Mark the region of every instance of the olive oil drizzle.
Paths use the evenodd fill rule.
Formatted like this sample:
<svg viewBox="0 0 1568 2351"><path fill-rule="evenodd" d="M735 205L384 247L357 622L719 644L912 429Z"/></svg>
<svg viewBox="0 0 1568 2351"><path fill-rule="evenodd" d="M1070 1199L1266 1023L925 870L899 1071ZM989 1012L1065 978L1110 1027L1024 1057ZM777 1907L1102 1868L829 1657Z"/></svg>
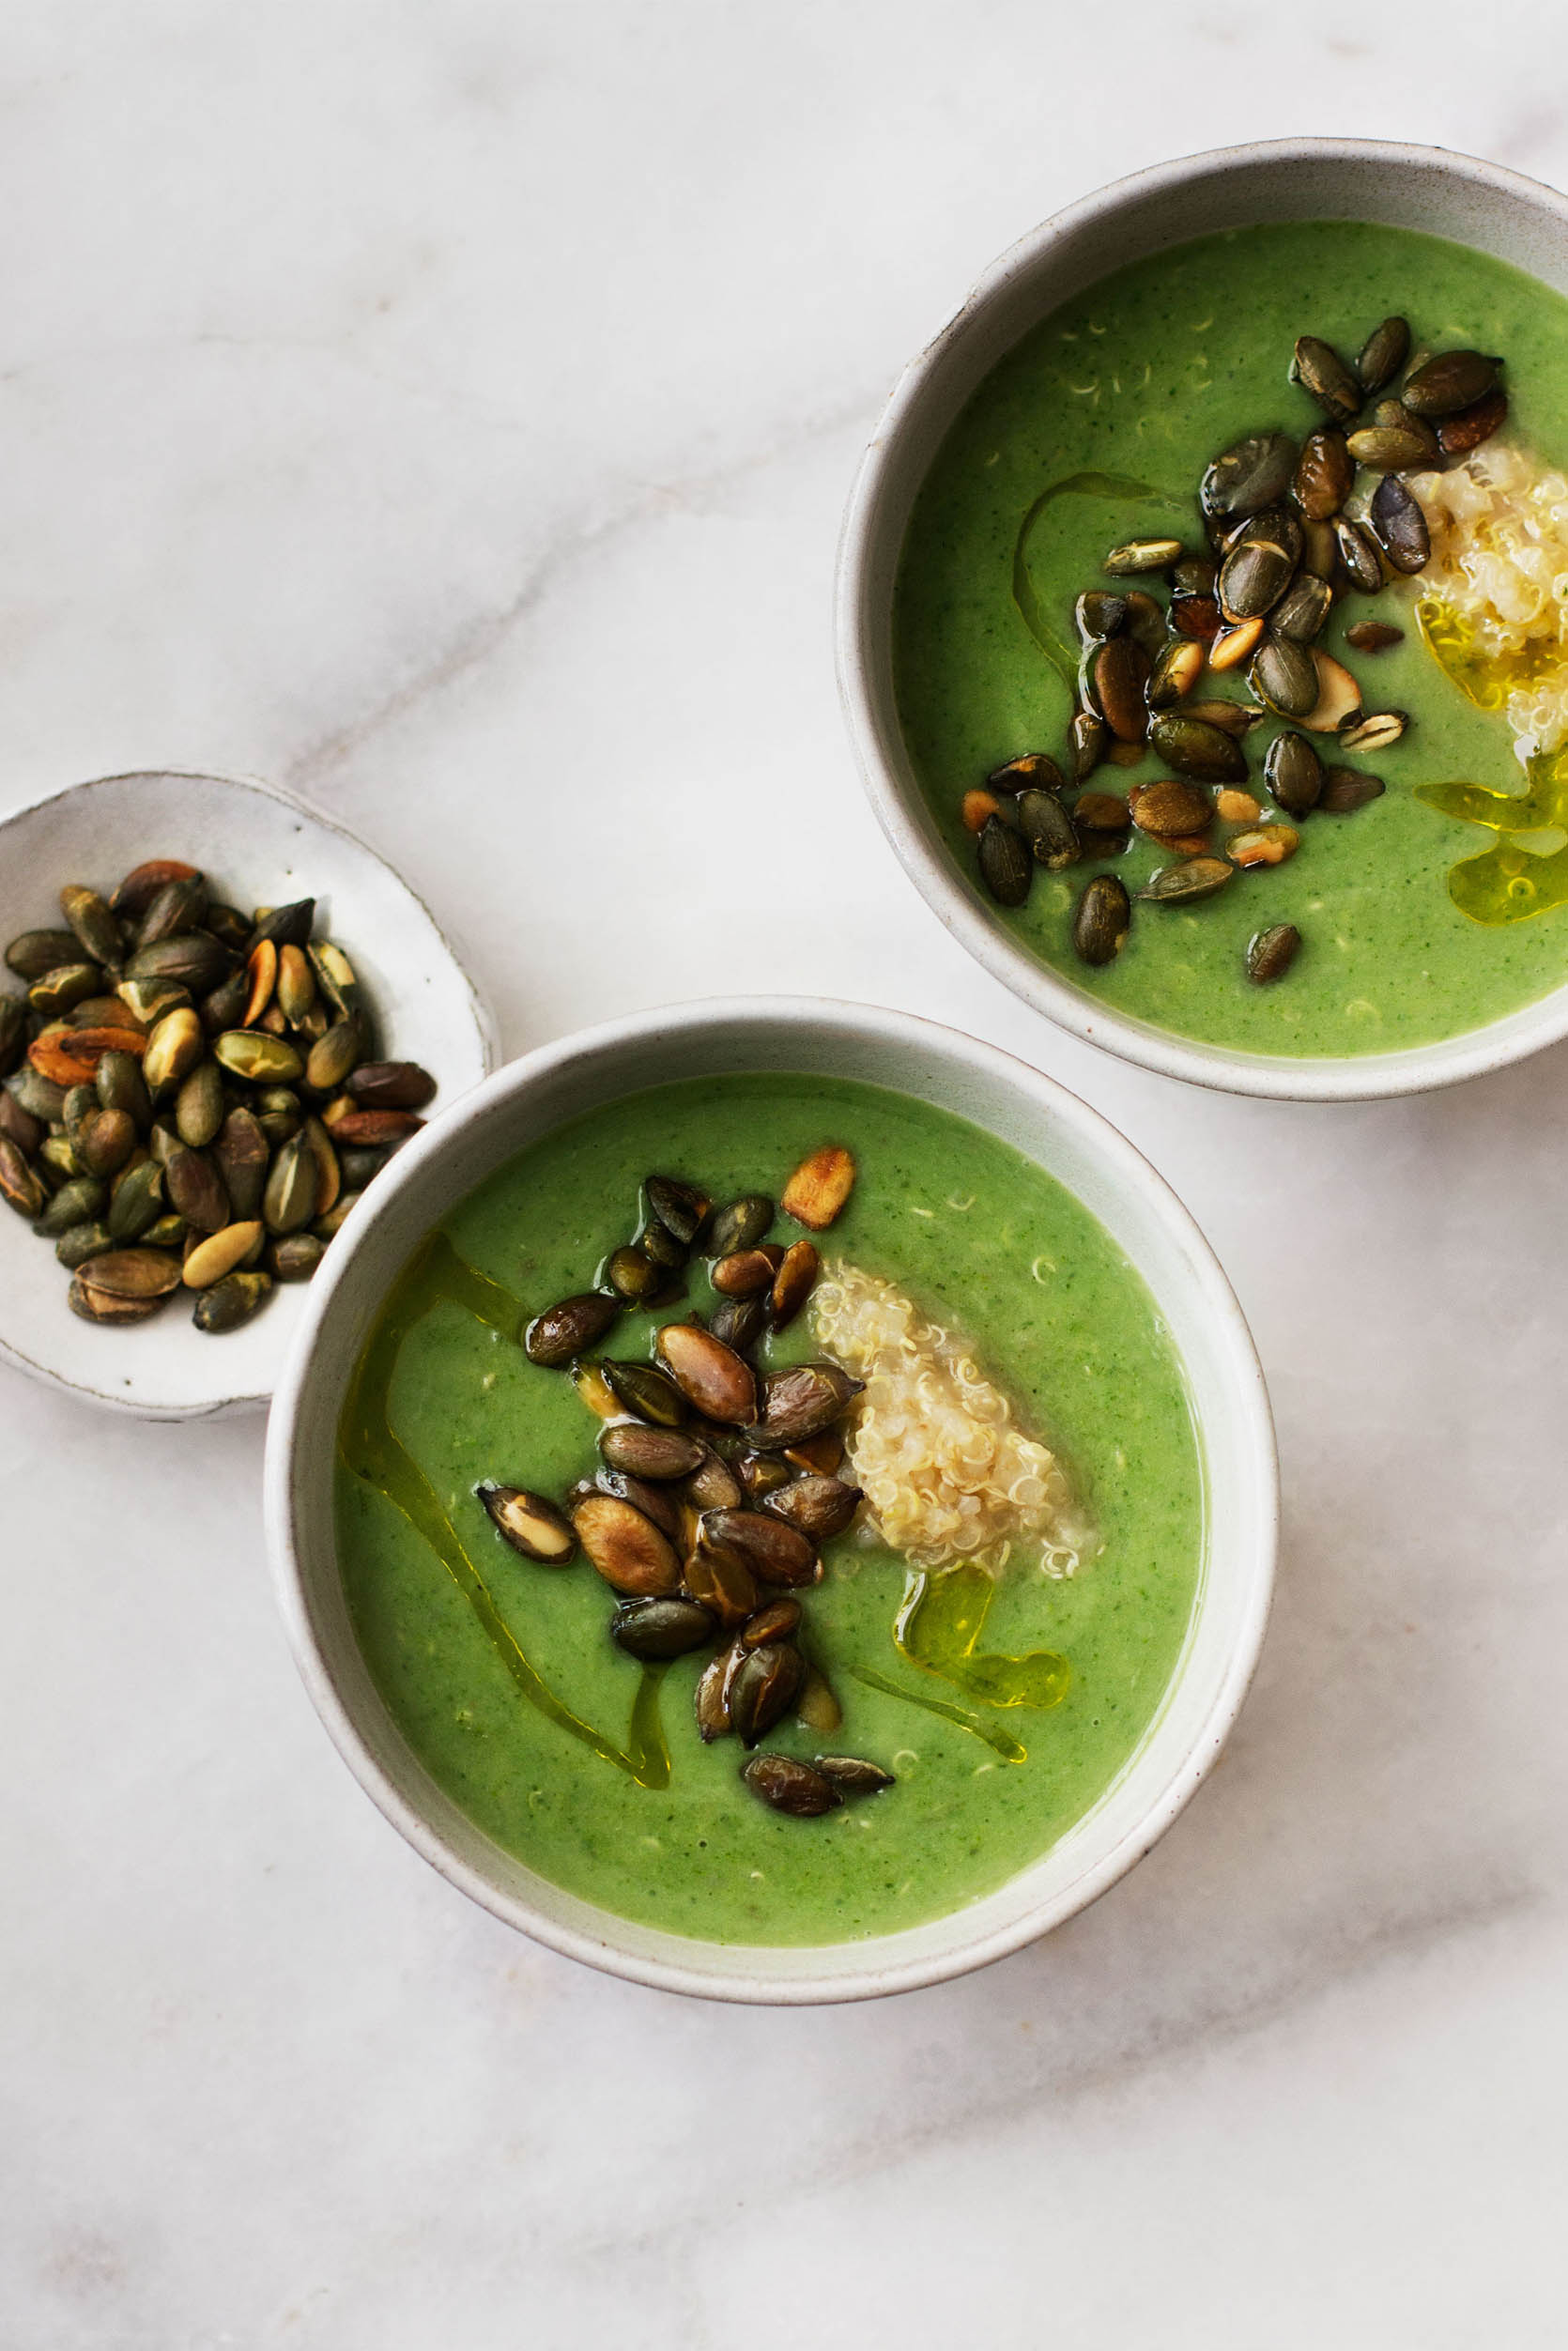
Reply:
<svg viewBox="0 0 1568 2351"><path fill-rule="evenodd" d="M1035 527L1047 508L1060 496L1083 495L1113 499L1151 502L1173 512L1185 512L1183 502L1133 477L1097 471L1082 471L1053 484L1037 498L1023 515L1015 542L1012 567L1012 599L1026 627L1070 690L1077 690L1078 656L1050 625L1029 576L1029 551Z"/></svg>
<svg viewBox="0 0 1568 2351"><path fill-rule="evenodd" d="M1007 1762L1021 1763L1027 1760L1027 1750L1021 1743L998 1728L993 1728L964 1710L922 1692L911 1690L869 1667L853 1667L851 1672L862 1684L955 1723L994 1749Z"/></svg>
<svg viewBox="0 0 1568 2351"><path fill-rule="evenodd" d="M1042 1710L1055 1706L1064 1698L1071 1675L1066 1657L1045 1650L1021 1655L978 1652L977 1645L995 1594L995 1581L983 1568L961 1564L937 1575L910 1572L893 1636L900 1653L921 1669L946 1681L973 1700L1000 1710L1020 1707Z"/></svg>
<svg viewBox="0 0 1568 2351"><path fill-rule="evenodd" d="M523 1698L551 1721L648 1790L667 1788L671 1766L658 1710L664 1666L644 1667L632 1709L626 1752L569 1710L534 1669L424 1474L391 1428L390 1393L400 1350L415 1325L438 1303L450 1300L509 1341L517 1345L525 1309L510 1292L466 1263L438 1231L427 1239L399 1287L397 1308L378 1325L351 1381L340 1429L340 1449L348 1470L380 1491L435 1553L461 1590Z"/></svg>
<svg viewBox="0 0 1568 2351"><path fill-rule="evenodd" d="M1416 786L1414 797L1441 815L1484 827L1499 837L1491 850L1455 864L1449 872L1449 894L1459 910L1476 923L1495 928L1527 920L1568 903L1568 843L1546 854L1518 845L1529 835L1568 830L1568 753L1541 754L1529 761L1527 790L1521 793L1501 792L1461 781ZM1511 686L1530 682L1530 667L1524 661L1502 669L1483 657L1450 607L1437 596L1420 599L1415 609L1423 642L1443 671L1479 709L1499 711Z"/></svg>

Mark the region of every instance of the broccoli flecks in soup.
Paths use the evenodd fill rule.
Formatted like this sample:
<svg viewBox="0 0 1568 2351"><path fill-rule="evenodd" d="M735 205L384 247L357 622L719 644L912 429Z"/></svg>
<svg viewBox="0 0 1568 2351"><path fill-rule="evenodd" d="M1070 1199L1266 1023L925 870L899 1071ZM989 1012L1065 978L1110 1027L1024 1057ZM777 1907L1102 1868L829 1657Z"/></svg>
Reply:
<svg viewBox="0 0 1568 2351"><path fill-rule="evenodd" d="M959 867L1032 951L1093 996L1157 1027L1238 1051L1342 1056L1406 1048L1469 1031L1539 998L1568 979L1568 627L1555 586L1568 534L1568 302L1492 257L1410 231L1324 222L1242 228L1166 252L1108 278L1044 322L992 371L946 438L912 514L895 598L895 656L901 721L917 774ZM1065 789L1028 803L987 786L997 768L1041 751L1060 764ZM1173 723L1205 703L1253 715L1218 741ZM1240 477L1278 460L1261 509ZM1079 709L1092 714L1100 739L1072 742ZM1147 691L1161 723L1131 724Z"/></svg>
<svg viewBox="0 0 1568 2351"><path fill-rule="evenodd" d="M678 1933L739 1943L811 1944L883 1933L939 1915L992 1891L1046 1852L1115 1781L1161 1710L1191 1621L1206 1541L1201 1459L1180 1364L1142 1283L1084 1207L1030 1160L969 1123L900 1094L813 1076L733 1076L656 1088L586 1115L529 1148L456 1208L404 1269L373 1330L342 1417L336 1514L345 1589L368 1667L405 1738L447 1794L500 1844L560 1886L613 1913ZM810 1239L822 1259L811 1293L781 1330L749 1343L763 1410L771 1375L792 1364L833 1362L855 1394L838 1479L866 1489L852 1524L820 1539L821 1578L758 1590L757 1602L810 1670L748 1755L814 1789L822 1757L851 1762L813 1818L776 1808L738 1735L699 1735L697 1690L730 1631L665 1658L657 1619L623 1647L620 1630L649 1606L691 1605L653 1545L603 1570L604 1527L582 1514L583 1481L607 1474L601 1433L658 1423L601 1417L603 1375L530 1360L522 1336L543 1311L584 1293L633 1232L653 1172L724 1206L753 1193L777 1204L791 1172L826 1144L853 1160L854 1186L829 1227L810 1233L776 1206L764 1248ZM700 1237L672 1278L684 1294L623 1309L585 1349L588 1363L654 1370L684 1360L658 1333L686 1317L732 1330ZM768 1486L739 1424L719 1450ZM550 1512L591 1539L559 1565ZM971 1533L950 1463L961 1455L977 1510ZM907 1402L930 1411L923 1441L905 1428ZM624 1457L674 1467L641 1438ZM669 1538L690 1559L689 1518Z"/></svg>

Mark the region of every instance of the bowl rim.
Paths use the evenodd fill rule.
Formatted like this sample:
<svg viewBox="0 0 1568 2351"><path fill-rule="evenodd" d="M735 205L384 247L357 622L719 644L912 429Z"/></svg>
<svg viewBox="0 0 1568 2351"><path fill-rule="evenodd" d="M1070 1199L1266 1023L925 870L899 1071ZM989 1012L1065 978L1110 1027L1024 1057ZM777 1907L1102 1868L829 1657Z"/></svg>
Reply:
<svg viewBox="0 0 1568 2351"><path fill-rule="evenodd" d="M351 827L287 788L261 776L178 766L137 766L56 787L0 809L0 854L11 826L67 802L85 808L85 822L91 824L89 796L110 788L158 781L245 792L282 807L318 831L335 837L390 876L424 918L464 988L485 1080L495 1069L499 1040L493 1013L474 976L423 894L391 861ZM247 1390L181 1406L149 1406L69 1375L35 1358L0 1326L0 1360L53 1391L109 1409L120 1418L168 1422L199 1421L268 1406L272 1390Z"/></svg>
<svg viewBox="0 0 1568 2351"><path fill-rule="evenodd" d="M986 1041L899 1010L831 999L760 996L695 1000L623 1016L544 1045L501 1067L404 1147L366 1201L350 1246L324 1260L278 1383L269 1424L263 1491L269 1564L287 1639L307 1692L337 1750L384 1817L436 1870L491 1913L557 1953L653 1989L751 2005L806 2005L870 1999L946 1980L1011 1955L1099 1898L1156 1843L1190 1801L1222 1750L1253 1679L1269 1615L1279 1541L1279 1466L1271 1409L1255 1345L1231 1283L1198 1224L1154 1165L1100 1114L1045 1073ZM800 1037L803 1067L810 1068L810 1039L826 1031L929 1051L936 1044L1028 1099L1087 1146L1120 1191L1139 1193L1159 1228L1187 1259L1224 1354L1230 1409L1245 1432L1251 1483L1244 1498L1256 1539L1230 1645L1205 1715L1194 1725L1179 1765L1131 1827L1057 1894L958 1948L894 1964L876 1959L884 1937L809 1947L842 1954L843 1965L830 1975L769 1975L757 1963L774 1947L665 1935L668 1944L737 1958L738 1967L702 1968L618 1945L615 1935L652 1932L592 1904L605 1929L596 1933L547 1916L472 1867L381 1766L344 1696L318 1637L296 1509L300 1447L319 1438L321 1419L304 1415L311 1367L337 1294L400 1193L460 1134L565 1068L647 1040L707 1034L761 1021ZM1201 1611L1194 1611L1182 1658L1190 1656Z"/></svg>
<svg viewBox="0 0 1568 2351"><path fill-rule="evenodd" d="M1008 246L973 284L955 313L902 368L860 462L842 523L835 576L835 642L840 704L863 785L879 822L906 873L943 925L992 976L1059 1027L1135 1065L1215 1089L1272 1099L1345 1101L1388 1099L1429 1091L1509 1066L1568 1037L1568 982L1478 1028L1420 1045L1360 1056L1261 1054L1191 1039L1094 999L1037 957L988 911L937 838L893 721L884 728L872 681L884 611L871 588L905 435L917 421L930 380L952 350L1022 276L1089 223L1200 178L1288 163L1354 163L1462 179L1514 207L1550 215L1568 229L1568 195L1506 167L1442 146L1361 139L1285 137L1197 151L1125 176L1061 208Z"/></svg>

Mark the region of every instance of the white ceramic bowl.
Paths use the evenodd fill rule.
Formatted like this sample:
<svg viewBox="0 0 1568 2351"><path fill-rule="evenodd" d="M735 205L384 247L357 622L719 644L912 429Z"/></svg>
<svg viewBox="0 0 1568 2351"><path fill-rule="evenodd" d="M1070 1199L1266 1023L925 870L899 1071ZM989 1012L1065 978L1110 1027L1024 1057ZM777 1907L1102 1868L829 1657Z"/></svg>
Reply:
<svg viewBox="0 0 1568 2351"><path fill-rule="evenodd" d="M1568 197L1497 166L1437 149L1348 140L1292 140L1222 149L1177 161L1117 182L1061 212L1003 254L940 333L905 369L864 459L848 511L837 579L840 695L867 789L888 839L929 904L964 946L1025 1002L1077 1035L1155 1070L1241 1093L1314 1100L1376 1098L1425 1090L1500 1067L1568 1036L1568 986L1482 1028L1421 1047L1355 1057L1263 1055L1194 1041L1110 1006L1036 958L1007 927L944 844L917 782L899 729L893 685L891 616L894 581L911 508L939 448L959 413L1000 359L1055 308L1121 267L1161 249L1239 224L1336 217L1417 229L1491 254L1568 293Z"/></svg>
<svg viewBox="0 0 1568 2351"><path fill-rule="evenodd" d="M1245 1692L1263 1635L1272 1581L1277 1525L1276 1459L1268 1399L1245 1322L1222 1271L1191 1220L1150 1165L1096 1113L1038 1071L968 1037L895 1012L804 999L681 1006L597 1028L514 1062L407 1147L377 1183L313 1283L273 1407L265 1479L269 1553L289 1636L309 1691L342 1755L388 1818L456 1887L554 1949L653 1986L737 2000L797 2004L873 1996L945 1978L1009 1953L1085 1906L1147 1851L1183 1806L1216 1757ZM346 1383L391 1283L423 1236L465 1195L526 1145L590 1108L664 1081L767 1068L854 1079L915 1094L976 1122L1034 1158L1091 1210L1146 1282L1185 1363L1206 1462L1207 1550L1193 1621L1161 1713L1113 1789L1051 1852L993 1894L930 1924L870 1940L808 1948L726 1946L634 1925L559 1889L501 1849L450 1801L408 1748L373 1685L352 1631L336 1559L332 1504L335 1433Z"/></svg>
<svg viewBox="0 0 1568 2351"><path fill-rule="evenodd" d="M0 944L31 928L60 927L57 889L72 880L108 890L131 866L149 856L173 856L199 865L247 906L314 894L320 907L319 929L339 939L363 980L390 1053L425 1065L438 1079L437 1111L479 1083L495 1062L494 1036L488 1013L430 913L411 889L363 842L286 793L262 783L176 772L138 772L84 783L24 808L0 823ZM197 1332L178 1298L147 1323L122 1329L88 1325L67 1306L68 1275L23 1219L0 1212L0 1356L54 1387L146 1418L181 1419L266 1404L303 1309L307 1285L281 1285L254 1321L222 1337ZM6 972L0 986L21 986Z"/></svg>

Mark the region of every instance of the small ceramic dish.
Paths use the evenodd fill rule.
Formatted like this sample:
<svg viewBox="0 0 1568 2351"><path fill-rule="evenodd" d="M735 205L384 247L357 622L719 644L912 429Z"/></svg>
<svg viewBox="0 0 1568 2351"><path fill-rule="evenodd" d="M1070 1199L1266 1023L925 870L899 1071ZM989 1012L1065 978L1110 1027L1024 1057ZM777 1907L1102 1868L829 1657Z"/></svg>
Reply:
<svg viewBox="0 0 1568 2351"><path fill-rule="evenodd" d="M976 1040L893 1011L809 1000L760 999L638 1014L546 1048L507 1067L401 1152L344 1232L307 1295L269 1423L265 1491L269 1555L289 1636L309 1692L344 1759L389 1820L451 1882L502 1919L560 1952L656 1987L747 2002L799 2004L869 1997L945 1979L1013 1951L1090 1903L1146 1852L1180 1811L1216 1758L1242 1699L1261 1644L1271 1590L1277 1530L1276 1455L1267 1395L1246 1325L1222 1272L1193 1222L1152 1167L1100 1116L1042 1074ZM634 1924L561 1890L499 1846L449 1799L407 1744L377 1691L355 1636L339 1565L333 1520L337 1427L347 1383L388 1290L422 1237L469 1192L526 1145L590 1109L669 1081L767 1069L855 1080L916 1095L984 1127L1036 1160L1090 1210L1145 1283L1185 1366L1205 1467L1206 1549L1192 1617L1161 1711L1116 1782L1053 1849L995 1892L925 1925L867 1940L802 1947L725 1945Z"/></svg>
<svg viewBox="0 0 1568 2351"><path fill-rule="evenodd" d="M247 906L314 895L321 907L318 923L343 945L361 977L392 1052L426 1066L439 1082L433 1115L479 1083L496 1058L490 1018L447 940L417 895L364 842L273 786L196 774L142 771L80 784L23 809L0 822L0 942L31 928L58 927L57 889L74 880L106 890L138 861L163 854L197 864ZM196 1331L179 1297L150 1321L123 1329L87 1324L67 1306L69 1276L22 1218L8 1210L0 1219L0 1356L54 1387L144 1417L178 1420L266 1404L304 1306L307 1285L280 1285L253 1322L221 1337ZM0 986L21 987L7 972Z"/></svg>
<svg viewBox="0 0 1568 2351"><path fill-rule="evenodd" d="M1568 198L1510 171L1435 148L1315 138L1244 146L1188 157L1112 184L1060 213L1008 250L976 286L958 313L903 372L864 459L847 514L838 572L838 654L841 699L867 790L884 829L911 878L943 923L987 969L1028 1004L1071 1032L1144 1067L1215 1087L1260 1096L1317 1100L1370 1099L1422 1091L1502 1067L1568 1036L1568 986L1483 1026L1417 1047L1363 1055L1314 1057L1253 1053L1197 1041L1113 1006L1038 957L1001 918L944 843L903 740L894 687L892 608L898 565L915 498L959 414L1005 354L1063 304L1126 265L1213 232L1286 221L1349 220L1419 230L1495 256L1568 292Z"/></svg>

